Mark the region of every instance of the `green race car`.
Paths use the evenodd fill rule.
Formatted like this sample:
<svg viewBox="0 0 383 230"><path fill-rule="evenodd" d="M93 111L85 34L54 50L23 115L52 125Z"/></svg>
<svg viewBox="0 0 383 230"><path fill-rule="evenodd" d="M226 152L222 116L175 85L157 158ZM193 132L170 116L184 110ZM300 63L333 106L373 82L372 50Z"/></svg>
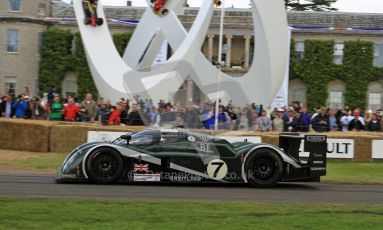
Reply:
<svg viewBox="0 0 383 230"><path fill-rule="evenodd" d="M198 183L209 182L246 183L256 187L270 187L279 182L302 181L320 181L320 176L326 175L326 162L327 140L325 135L307 135L303 136L291 135L280 135L279 147L268 144L252 143L245 141L230 143L224 139L200 133L182 130L160 130L152 129L124 135L110 143L100 142L89 143L81 145L72 151L65 160L56 179L58 182L69 181L88 181L103 184L108 184L120 182L189 182ZM299 159L299 149L302 141L304 141L304 151L310 153L309 158L304 161Z"/></svg>

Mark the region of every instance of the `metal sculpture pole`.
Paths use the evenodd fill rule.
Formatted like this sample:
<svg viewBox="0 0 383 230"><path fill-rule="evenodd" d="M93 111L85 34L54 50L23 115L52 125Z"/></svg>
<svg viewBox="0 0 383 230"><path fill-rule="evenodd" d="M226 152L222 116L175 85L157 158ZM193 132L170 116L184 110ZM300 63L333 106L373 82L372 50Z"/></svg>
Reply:
<svg viewBox="0 0 383 230"><path fill-rule="evenodd" d="M217 84L216 97L215 116L215 124L214 129L217 130L218 130L219 114L219 100L220 96L219 94L220 86L219 88L221 77L221 71L220 71L222 64L222 58L223 34L224 18L225 12L224 8L225 0L222 0L221 4L220 25L219 35L218 54L218 60L217 67L219 70L217 74Z"/></svg>

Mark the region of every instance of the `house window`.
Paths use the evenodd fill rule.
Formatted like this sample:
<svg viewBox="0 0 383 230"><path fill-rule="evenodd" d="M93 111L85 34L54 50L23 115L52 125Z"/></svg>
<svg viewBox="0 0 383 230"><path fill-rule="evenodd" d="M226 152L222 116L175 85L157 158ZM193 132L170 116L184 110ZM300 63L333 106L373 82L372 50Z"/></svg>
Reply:
<svg viewBox="0 0 383 230"><path fill-rule="evenodd" d="M40 3L38 7L38 14L44 16L46 15L46 8L47 8L45 3Z"/></svg>
<svg viewBox="0 0 383 230"><path fill-rule="evenodd" d="M223 43L222 46L222 54L227 54L228 50L228 46L227 43Z"/></svg>
<svg viewBox="0 0 383 230"><path fill-rule="evenodd" d="M77 78L76 74L73 72L70 71L66 73L64 79L62 83L62 95L74 97L76 96L78 91Z"/></svg>
<svg viewBox="0 0 383 230"><path fill-rule="evenodd" d="M303 60L304 56L304 51L305 47L304 42L296 42L295 47L295 53L296 61L299 62L302 60Z"/></svg>
<svg viewBox="0 0 383 230"><path fill-rule="evenodd" d="M375 111L381 108L381 100L382 94L380 93L369 93L368 104L369 111L370 110Z"/></svg>
<svg viewBox="0 0 383 230"><path fill-rule="evenodd" d="M330 94L330 103L329 107L332 108L342 108L343 106L343 92L337 91L331 91Z"/></svg>
<svg viewBox="0 0 383 230"><path fill-rule="evenodd" d="M383 67L383 44L375 44L374 47L374 56L373 65L376 67Z"/></svg>
<svg viewBox="0 0 383 230"><path fill-rule="evenodd" d="M16 84L17 82L16 77L5 77L5 93L10 95L15 96L16 92Z"/></svg>
<svg viewBox="0 0 383 230"><path fill-rule="evenodd" d="M42 38L42 32L38 32L37 35L37 52L40 56L41 52Z"/></svg>
<svg viewBox="0 0 383 230"><path fill-rule="evenodd" d="M305 91L303 90L292 90L291 100L293 101L297 101L301 103L305 103Z"/></svg>
<svg viewBox="0 0 383 230"><path fill-rule="evenodd" d="M19 30L15 29L8 29L7 34L8 38L7 43L7 52L11 52L15 53L19 52Z"/></svg>
<svg viewBox="0 0 383 230"><path fill-rule="evenodd" d="M15 12L17 12L21 11L21 0L9 0L10 10L10 11Z"/></svg>
<svg viewBox="0 0 383 230"><path fill-rule="evenodd" d="M343 62L344 44L335 44L334 47L334 63L339 65L343 64Z"/></svg>
<svg viewBox="0 0 383 230"><path fill-rule="evenodd" d="M76 54L76 36L74 36L71 43L71 48L70 51L71 49L71 54L74 55Z"/></svg>

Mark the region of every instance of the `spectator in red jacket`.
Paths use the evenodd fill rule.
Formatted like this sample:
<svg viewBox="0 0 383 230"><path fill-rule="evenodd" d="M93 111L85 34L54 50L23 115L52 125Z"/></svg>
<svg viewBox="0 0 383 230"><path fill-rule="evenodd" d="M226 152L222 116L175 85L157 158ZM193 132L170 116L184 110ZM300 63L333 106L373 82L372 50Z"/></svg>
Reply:
<svg viewBox="0 0 383 230"><path fill-rule="evenodd" d="M77 115L79 111L79 109L77 105L75 103L73 98L69 98L68 100L68 104L64 106L63 113L65 122L66 121L75 121Z"/></svg>
<svg viewBox="0 0 383 230"><path fill-rule="evenodd" d="M121 106L112 106L111 111L111 113L109 119L107 123L109 125L120 125L121 108Z"/></svg>

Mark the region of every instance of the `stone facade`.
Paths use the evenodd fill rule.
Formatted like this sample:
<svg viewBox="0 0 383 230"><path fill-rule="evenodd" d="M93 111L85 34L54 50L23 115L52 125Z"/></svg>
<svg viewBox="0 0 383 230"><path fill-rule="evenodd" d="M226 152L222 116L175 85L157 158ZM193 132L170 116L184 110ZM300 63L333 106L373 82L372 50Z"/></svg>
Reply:
<svg viewBox="0 0 383 230"><path fill-rule="evenodd" d="M4 51L0 53L0 95L4 95L6 77L16 77L17 86L16 93L22 92L25 86L29 86L33 94L37 92L39 56L38 51L38 33L44 31L48 26L53 25L74 31L78 30L75 22L47 22L44 17L69 18L74 18L74 13L71 6L59 1L39 0L21 0L21 11L14 12L10 11L9 0L0 0L0 50ZM383 29L383 14L371 14L317 12L288 12L289 25L299 28L292 33L294 41L301 42L307 39L331 39L340 44L347 40L364 40L373 42L377 44L383 44L383 31L351 31L346 28L373 29ZM244 9L227 9L225 18L224 31L224 59L226 63L224 70L234 76L242 76L251 65L255 42L251 12ZM218 51L219 17L219 9L214 14L202 51L213 64L217 57ZM107 18L120 19L140 20L145 8L140 7L107 7L105 10ZM7 48L7 29L16 29L20 31L19 48L17 53L4 52ZM198 12L197 8L183 8L179 18L187 30L190 28ZM290 93L289 100L293 100L304 96L305 87L302 82L292 81L290 87ZM109 22L110 29L113 33L118 32L134 31L135 26L116 24ZM306 29L316 27L332 27L336 29L330 31L326 30ZM40 9L45 5L45 10ZM329 89L337 87L329 86ZM380 87L376 86L375 90Z"/></svg>
<svg viewBox="0 0 383 230"><path fill-rule="evenodd" d="M7 50L7 36L0 36L0 49L4 55L0 55L0 62L2 67L0 69L0 95L5 94L5 89L6 77L14 77L16 84L16 93L22 92L25 86L29 86L31 93L35 94L37 91L37 87L39 63L40 60L38 47L38 33L43 32L46 28L45 26L31 23L16 22L11 24L1 25L0 30L0 34L7 34L7 29L16 29L20 31L19 51L14 53L10 52L3 52Z"/></svg>
<svg viewBox="0 0 383 230"><path fill-rule="evenodd" d="M39 39L40 33L46 30L47 26L42 19L51 14L50 11L50 0L20 0L20 11L11 11L9 3L9 0L2 0L0 3L0 48L1 51L0 60L1 65L0 70L0 95L4 95L6 90L6 82L14 83L16 87L15 92L17 94L23 92L25 85L29 87L32 94L37 93L37 89L39 62L40 58L39 53ZM18 51L16 52L11 52L7 49L8 39L8 30L18 30L19 36L17 43Z"/></svg>
<svg viewBox="0 0 383 230"><path fill-rule="evenodd" d="M51 6L50 0L20 0L20 9L18 10L12 10L10 4L11 0L3 0L1 1L0 2L0 16L3 17L21 17L38 18L42 19L50 15L51 15L51 10L52 4Z"/></svg>

